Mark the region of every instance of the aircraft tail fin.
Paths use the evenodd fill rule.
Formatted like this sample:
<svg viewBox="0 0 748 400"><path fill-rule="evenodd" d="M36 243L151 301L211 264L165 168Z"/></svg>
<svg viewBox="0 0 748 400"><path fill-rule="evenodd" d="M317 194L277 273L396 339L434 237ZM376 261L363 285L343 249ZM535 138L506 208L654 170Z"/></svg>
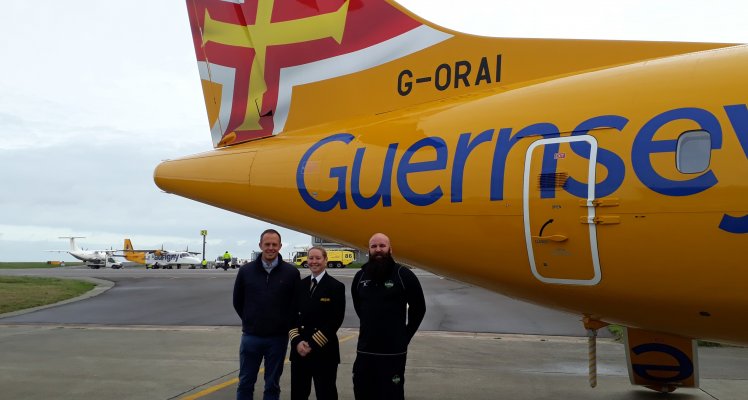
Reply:
<svg viewBox="0 0 748 400"><path fill-rule="evenodd" d="M440 27L413 14L392 0L262 0L247 2L212 0L186 0L214 148L222 147L342 119L380 114L427 102L489 89L505 90L545 78L592 69L725 46L720 44L688 43L490 38L464 34Z"/></svg>
<svg viewBox="0 0 748 400"><path fill-rule="evenodd" d="M125 257L128 261L135 262L141 264L146 264L145 256L145 252L135 251L131 241L128 237L124 241L124 247L123 252Z"/></svg>
<svg viewBox="0 0 748 400"><path fill-rule="evenodd" d="M79 252L83 250L76 244L75 239L80 238L85 238L83 237L58 237L61 239L69 239L70 249L69 251L75 252Z"/></svg>

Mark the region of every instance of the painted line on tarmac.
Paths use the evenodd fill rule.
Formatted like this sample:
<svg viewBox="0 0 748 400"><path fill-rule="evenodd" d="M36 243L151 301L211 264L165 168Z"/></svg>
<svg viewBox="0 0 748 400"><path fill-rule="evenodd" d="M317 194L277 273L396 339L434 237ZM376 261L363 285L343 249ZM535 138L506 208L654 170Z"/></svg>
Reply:
<svg viewBox="0 0 748 400"><path fill-rule="evenodd" d="M227 387L238 383L240 379L236 378L232 378L231 380L209 387L197 393L182 398L179 400L195 400L218 391ZM339 339L339 343L342 343L355 337L358 334L353 334ZM264 367L257 372L260 374L264 372ZM287 358L284 365L290 362Z"/></svg>
<svg viewBox="0 0 748 400"><path fill-rule="evenodd" d="M181 398L181 400L193 400L201 398L208 395L232 385L238 383L239 379L237 378L232 378L231 380L212 386L192 395ZM258 371L258 374L264 372L264 367Z"/></svg>

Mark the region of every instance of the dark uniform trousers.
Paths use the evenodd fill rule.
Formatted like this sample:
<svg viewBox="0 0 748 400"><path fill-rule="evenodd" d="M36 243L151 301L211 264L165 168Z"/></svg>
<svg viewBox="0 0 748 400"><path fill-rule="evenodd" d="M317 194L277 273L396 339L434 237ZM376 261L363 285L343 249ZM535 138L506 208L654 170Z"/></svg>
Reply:
<svg viewBox="0 0 748 400"><path fill-rule="evenodd" d="M292 400L307 400L311 392L311 387L312 381L314 382L316 397L319 400L338 400L338 395L336 383L338 363L317 363L316 362L302 359L291 363L291 396Z"/></svg>
<svg viewBox="0 0 748 400"><path fill-rule="evenodd" d="M353 367L353 377L354 395L356 400L400 400L404 399L404 389L405 379L404 375L406 363L407 354L388 355L390 354L370 354L358 352Z"/></svg>
<svg viewBox="0 0 748 400"><path fill-rule="evenodd" d="M326 273L310 294L311 277L307 277L301 280L299 286L299 317L295 327L288 333L291 341L291 400L307 400L310 394L313 380L316 396L317 400L338 400L336 382L338 366L340 361L339 344L336 332L342 324L345 312L345 286L330 275ZM301 341L305 341L311 346L312 350L307 356L303 357L296 351L297 346Z"/></svg>

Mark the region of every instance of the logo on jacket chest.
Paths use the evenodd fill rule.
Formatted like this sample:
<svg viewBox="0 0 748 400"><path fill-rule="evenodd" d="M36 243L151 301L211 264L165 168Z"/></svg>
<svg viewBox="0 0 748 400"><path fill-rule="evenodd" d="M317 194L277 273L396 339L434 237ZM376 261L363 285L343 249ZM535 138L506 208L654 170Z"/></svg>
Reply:
<svg viewBox="0 0 748 400"><path fill-rule="evenodd" d="M363 287L366 287L379 286L375 284L373 280L361 280L359 284ZM395 285L393 281L392 280L388 280L383 283L383 285L386 289L390 289L394 287Z"/></svg>

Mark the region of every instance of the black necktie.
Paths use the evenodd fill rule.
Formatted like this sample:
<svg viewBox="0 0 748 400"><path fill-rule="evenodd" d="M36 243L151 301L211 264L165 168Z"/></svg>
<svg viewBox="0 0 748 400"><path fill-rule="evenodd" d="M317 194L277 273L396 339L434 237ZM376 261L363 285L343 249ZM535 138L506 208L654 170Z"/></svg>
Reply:
<svg viewBox="0 0 748 400"><path fill-rule="evenodd" d="M310 289L310 295L313 294L314 290L315 290L317 285L317 281L316 278L312 278L312 283Z"/></svg>

